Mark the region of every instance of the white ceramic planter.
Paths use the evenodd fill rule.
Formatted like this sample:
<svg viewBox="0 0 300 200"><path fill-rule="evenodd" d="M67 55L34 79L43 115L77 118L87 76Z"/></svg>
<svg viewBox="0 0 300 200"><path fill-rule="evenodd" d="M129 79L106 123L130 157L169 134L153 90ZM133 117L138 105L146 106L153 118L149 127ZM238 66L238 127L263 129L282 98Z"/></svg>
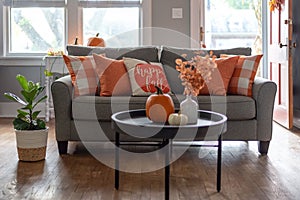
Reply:
<svg viewBox="0 0 300 200"><path fill-rule="evenodd" d="M16 136L16 140L18 152L19 160L26 161L37 161L45 159L46 154L46 150L48 135L48 127L47 129L39 130L15 130Z"/></svg>

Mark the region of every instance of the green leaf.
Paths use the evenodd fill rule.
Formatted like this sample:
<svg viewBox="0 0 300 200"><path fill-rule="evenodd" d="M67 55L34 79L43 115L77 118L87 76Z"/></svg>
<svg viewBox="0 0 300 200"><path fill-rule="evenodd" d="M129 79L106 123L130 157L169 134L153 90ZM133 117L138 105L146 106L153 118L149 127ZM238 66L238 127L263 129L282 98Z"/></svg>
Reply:
<svg viewBox="0 0 300 200"><path fill-rule="evenodd" d="M28 82L26 78L22 75L18 74L16 77L16 78L20 85L24 90L28 90Z"/></svg>
<svg viewBox="0 0 300 200"><path fill-rule="evenodd" d="M42 120L41 119L37 119L37 123L38 129L46 129L46 123Z"/></svg>
<svg viewBox="0 0 300 200"><path fill-rule="evenodd" d="M29 91L26 91L22 90L21 93L24 97L28 103L32 104L33 101L36 97L36 95L38 91L39 90L33 89Z"/></svg>
<svg viewBox="0 0 300 200"><path fill-rule="evenodd" d="M21 115L23 114L19 114L18 113L17 118L26 122L30 123L30 120L28 115L26 116Z"/></svg>
<svg viewBox="0 0 300 200"><path fill-rule="evenodd" d="M21 99L21 98L14 94L9 92L6 92L5 94L4 92L4 96L9 99L13 101L17 102L25 106L28 104Z"/></svg>
<svg viewBox="0 0 300 200"><path fill-rule="evenodd" d="M30 130L30 123L29 123L18 118L15 118L13 122L14 128L17 130Z"/></svg>
<svg viewBox="0 0 300 200"><path fill-rule="evenodd" d="M33 108L32 104L27 104L26 106L21 109L28 110L32 110Z"/></svg>
<svg viewBox="0 0 300 200"><path fill-rule="evenodd" d="M51 71L45 70L44 72L45 76L49 77L54 75L53 74Z"/></svg>
<svg viewBox="0 0 300 200"><path fill-rule="evenodd" d="M36 88L35 84L31 81L28 81L28 91L31 91L35 89Z"/></svg>
<svg viewBox="0 0 300 200"><path fill-rule="evenodd" d="M32 118L33 120L37 119L37 117L41 111L35 111L34 113L33 111Z"/></svg>
<svg viewBox="0 0 300 200"><path fill-rule="evenodd" d="M35 108L39 103L47 98L47 96L44 96L36 102L32 107L33 108Z"/></svg>
<svg viewBox="0 0 300 200"><path fill-rule="evenodd" d="M39 88L37 89L36 98L38 96L44 91L45 87L39 86Z"/></svg>
<svg viewBox="0 0 300 200"><path fill-rule="evenodd" d="M30 99L30 94L28 94L28 92L24 90L22 90L21 93L24 98L26 102L30 102L31 98Z"/></svg>
<svg viewBox="0 0 300 200"><path fill-rule="evenodd" d="M19 108L17 111L19 114L28 115L30 113L20 110Z"/></svg>
<svg viewBox="0 0 300 200"><path fill-rule="evenodd" d="M21 110L19 109L17 110L18 114L17 117L22 119L26 119L27 117L28 115L29 117L29 113Z"/></svg>

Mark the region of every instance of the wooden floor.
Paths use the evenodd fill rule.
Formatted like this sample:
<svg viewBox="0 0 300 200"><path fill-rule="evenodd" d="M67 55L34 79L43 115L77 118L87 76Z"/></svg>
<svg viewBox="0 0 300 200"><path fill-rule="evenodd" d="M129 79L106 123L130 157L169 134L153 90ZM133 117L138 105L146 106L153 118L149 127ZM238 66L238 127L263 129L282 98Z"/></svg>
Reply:
<svg viewBox="0 0 300 200"><path fill-rule="evenodd" d="M101 199L105 200L116 199L156 199L164 199L164 170L160 170L149 173L138 174L126 173L121 173L119 191L114 190L114 170L101 163L94 158L78 143L71 143L69 155L59 156L54 136L54 121L49 122L50 130L46 160L32 163L18 161L15 142L15 138L10 119L0 119L0 199L28 199L33 200L48 199L63 200L68 199L72 200L81 199ZM216 190L216 148L209 149L209 154L203 158L198 158L199 148L192 147L178 160L171 165L171 183L170 199L182 200L191 199L204 199L249 200L253 199L266 200L292 200L300 198L300 131L295 129L291 133L274 122L274 131L268 156L259 156L256 142L223 142L222 190L218 194Z"/></svg>

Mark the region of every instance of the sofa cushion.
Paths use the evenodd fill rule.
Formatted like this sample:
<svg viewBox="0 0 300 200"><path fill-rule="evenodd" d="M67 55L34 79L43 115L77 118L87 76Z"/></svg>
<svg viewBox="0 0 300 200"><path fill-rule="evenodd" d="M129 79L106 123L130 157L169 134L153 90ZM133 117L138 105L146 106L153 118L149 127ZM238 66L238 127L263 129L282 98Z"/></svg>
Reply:
<svg viewBox="0 0 300 200"><path fill-rule="evenodd" d="M182 94L184 90L184 88L181 83L181 80L178 78L179 72L175 70L176 66L175 60L179 58L183 60L189 60L196 55L194 53L199 51L199 49L195 49L167 47L163 46L162 49L161 53L160 62L163 64L166 75L172 91L176 94ZM251 48L246 47L248 48L237 48L227 49L217 50L213 50L213 54L217 56L218 57L222 54L244 55L250 55L251 53ZM186 55L186 59L181 56L181 55L185 54ZM208 50L204 50L208 52L210 51Z"/></svg>
<svg viewBox="0 0 300 200"><path fill-rule="evenodd" d="M155 86L157 86L161 88L164 93L166 93L170 92L170 88L163 68L161 64L162 63L148 63L142 60L124 57L123 59L128 73L132 91L132 95L135 96L148 96L151 94L156 92L156 90Z"/></svg>
<svg viewBox="0 0 300 200"><path fill-rule="evenodd" d="M148 97L142 96L137 97L127 96L129 97L123 96L113 96L109 97L93 96L80 96L73 99L72 104L72 114L73 119L84 120L97 120L110 121L112 113L114 113L130 109L144 109L146 101Z"/></svg>
<svg viewBox="0 0 300 200"><path fill-rule="evenodd" d="M204 86L200 91L200 95L206 94L207 95L221 95L225 96L227 93L229 83L233 73L235 69L236 64L239 58L239 56L233 56L235 57L224 58L220 58L216 59L217 67L218 68L214 70L211 75L211 79L207 84L206 82Z"/></svg>
<svg viewBox="0 0 300 200"><path fill-rule="evenodd" d="M252 97L252 88L255 76L261 59L263 55L256 55L252 56L240 56L229 84L228 91L229 94L235 94L248 96Z"/></svg>
<svg viewBox="0 0 300 200"><path fill-rule="evenodd" d="M207 95L209 96L198 96L199 108L203 110L210 110L221 113L227 116L229 121L230 120L247 120L252 119L256 117L256 104L254 99L250 97L234 95L222 96L211 96Z"/></svg>
<svg viewBox="0 0 300 200"><path fill-rule="evenodd" d="M118 60L107 58L103 56L97 54L93 54L94 59L96 64L96 66L95 70L99 78L100 82L100 96L113 96L111 95L118 96L130 96L131 94L131 88L126 68L123 60Z"/></svg>
<svg viewBox="0 0 300 200"><path fill-rule="evenodd" d="M73 45L67 45L67 50L69 55L83 56L95 54L105 54L105 56L113 59L117 59L119 60L123 58L124 57L129 57L148 61L153 62L159 62L158 55L158 49L156 46L132 47L117 48L105 47L93 47L89 46Z"/></svg>
<svg viewBox="0 0 300 200"><path fill-rule="evenodd" d="M75 96L84 95L95 95L97 90L97 85L98 79L94 70L94 65L95 65L94 61L93 56L71 56L63 55L63 58L70 74L71 76L72 83L74 86L74 94Z"/></svg>
<svg viewBox="0 0 300 200"><path fill-rule="evenodd" d="M148 97L136 97L114 96L110 97L92 96L80 96L73 99L72 106L72 118L79 120L99 120L110 121L112 113L113 113L130 109L145 109L145 104ZM232 96L210 96L199 96L197 97L200 109L205 110L211 110L225 114L228 118L228 120L246 120L255 118L256 114L255 100L252 98L244 96L230 95ZM185 99L185 95L171 95L174 102L175 108L179 108L180 102Z"/></svg>

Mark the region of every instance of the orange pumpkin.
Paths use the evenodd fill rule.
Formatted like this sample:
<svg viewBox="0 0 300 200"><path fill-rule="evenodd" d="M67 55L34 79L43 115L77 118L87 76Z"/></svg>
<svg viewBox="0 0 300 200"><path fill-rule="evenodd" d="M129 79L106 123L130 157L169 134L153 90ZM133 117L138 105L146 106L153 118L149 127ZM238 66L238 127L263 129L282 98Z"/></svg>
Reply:
<svg viewBox="0 0 300 200"><path fill-rule="evenodd" d="M171 97L167 94L163 94L162 90L159 87L155 86L157 90L157 94L153 94L149 96L146 102L146 115L151 121L155 122L164 123L168 121L168 118L170 114L174 113L174 104Z"/></svg>
<svg viewBox="0 0 300 200"><path fill-rule="evenodd" d="M98 34L97 32L96 37L92 37L88 39L87 47L88 46L96 46L105 47L105 43L103 39L97 36L99 36L99 32Z"/></svg>

